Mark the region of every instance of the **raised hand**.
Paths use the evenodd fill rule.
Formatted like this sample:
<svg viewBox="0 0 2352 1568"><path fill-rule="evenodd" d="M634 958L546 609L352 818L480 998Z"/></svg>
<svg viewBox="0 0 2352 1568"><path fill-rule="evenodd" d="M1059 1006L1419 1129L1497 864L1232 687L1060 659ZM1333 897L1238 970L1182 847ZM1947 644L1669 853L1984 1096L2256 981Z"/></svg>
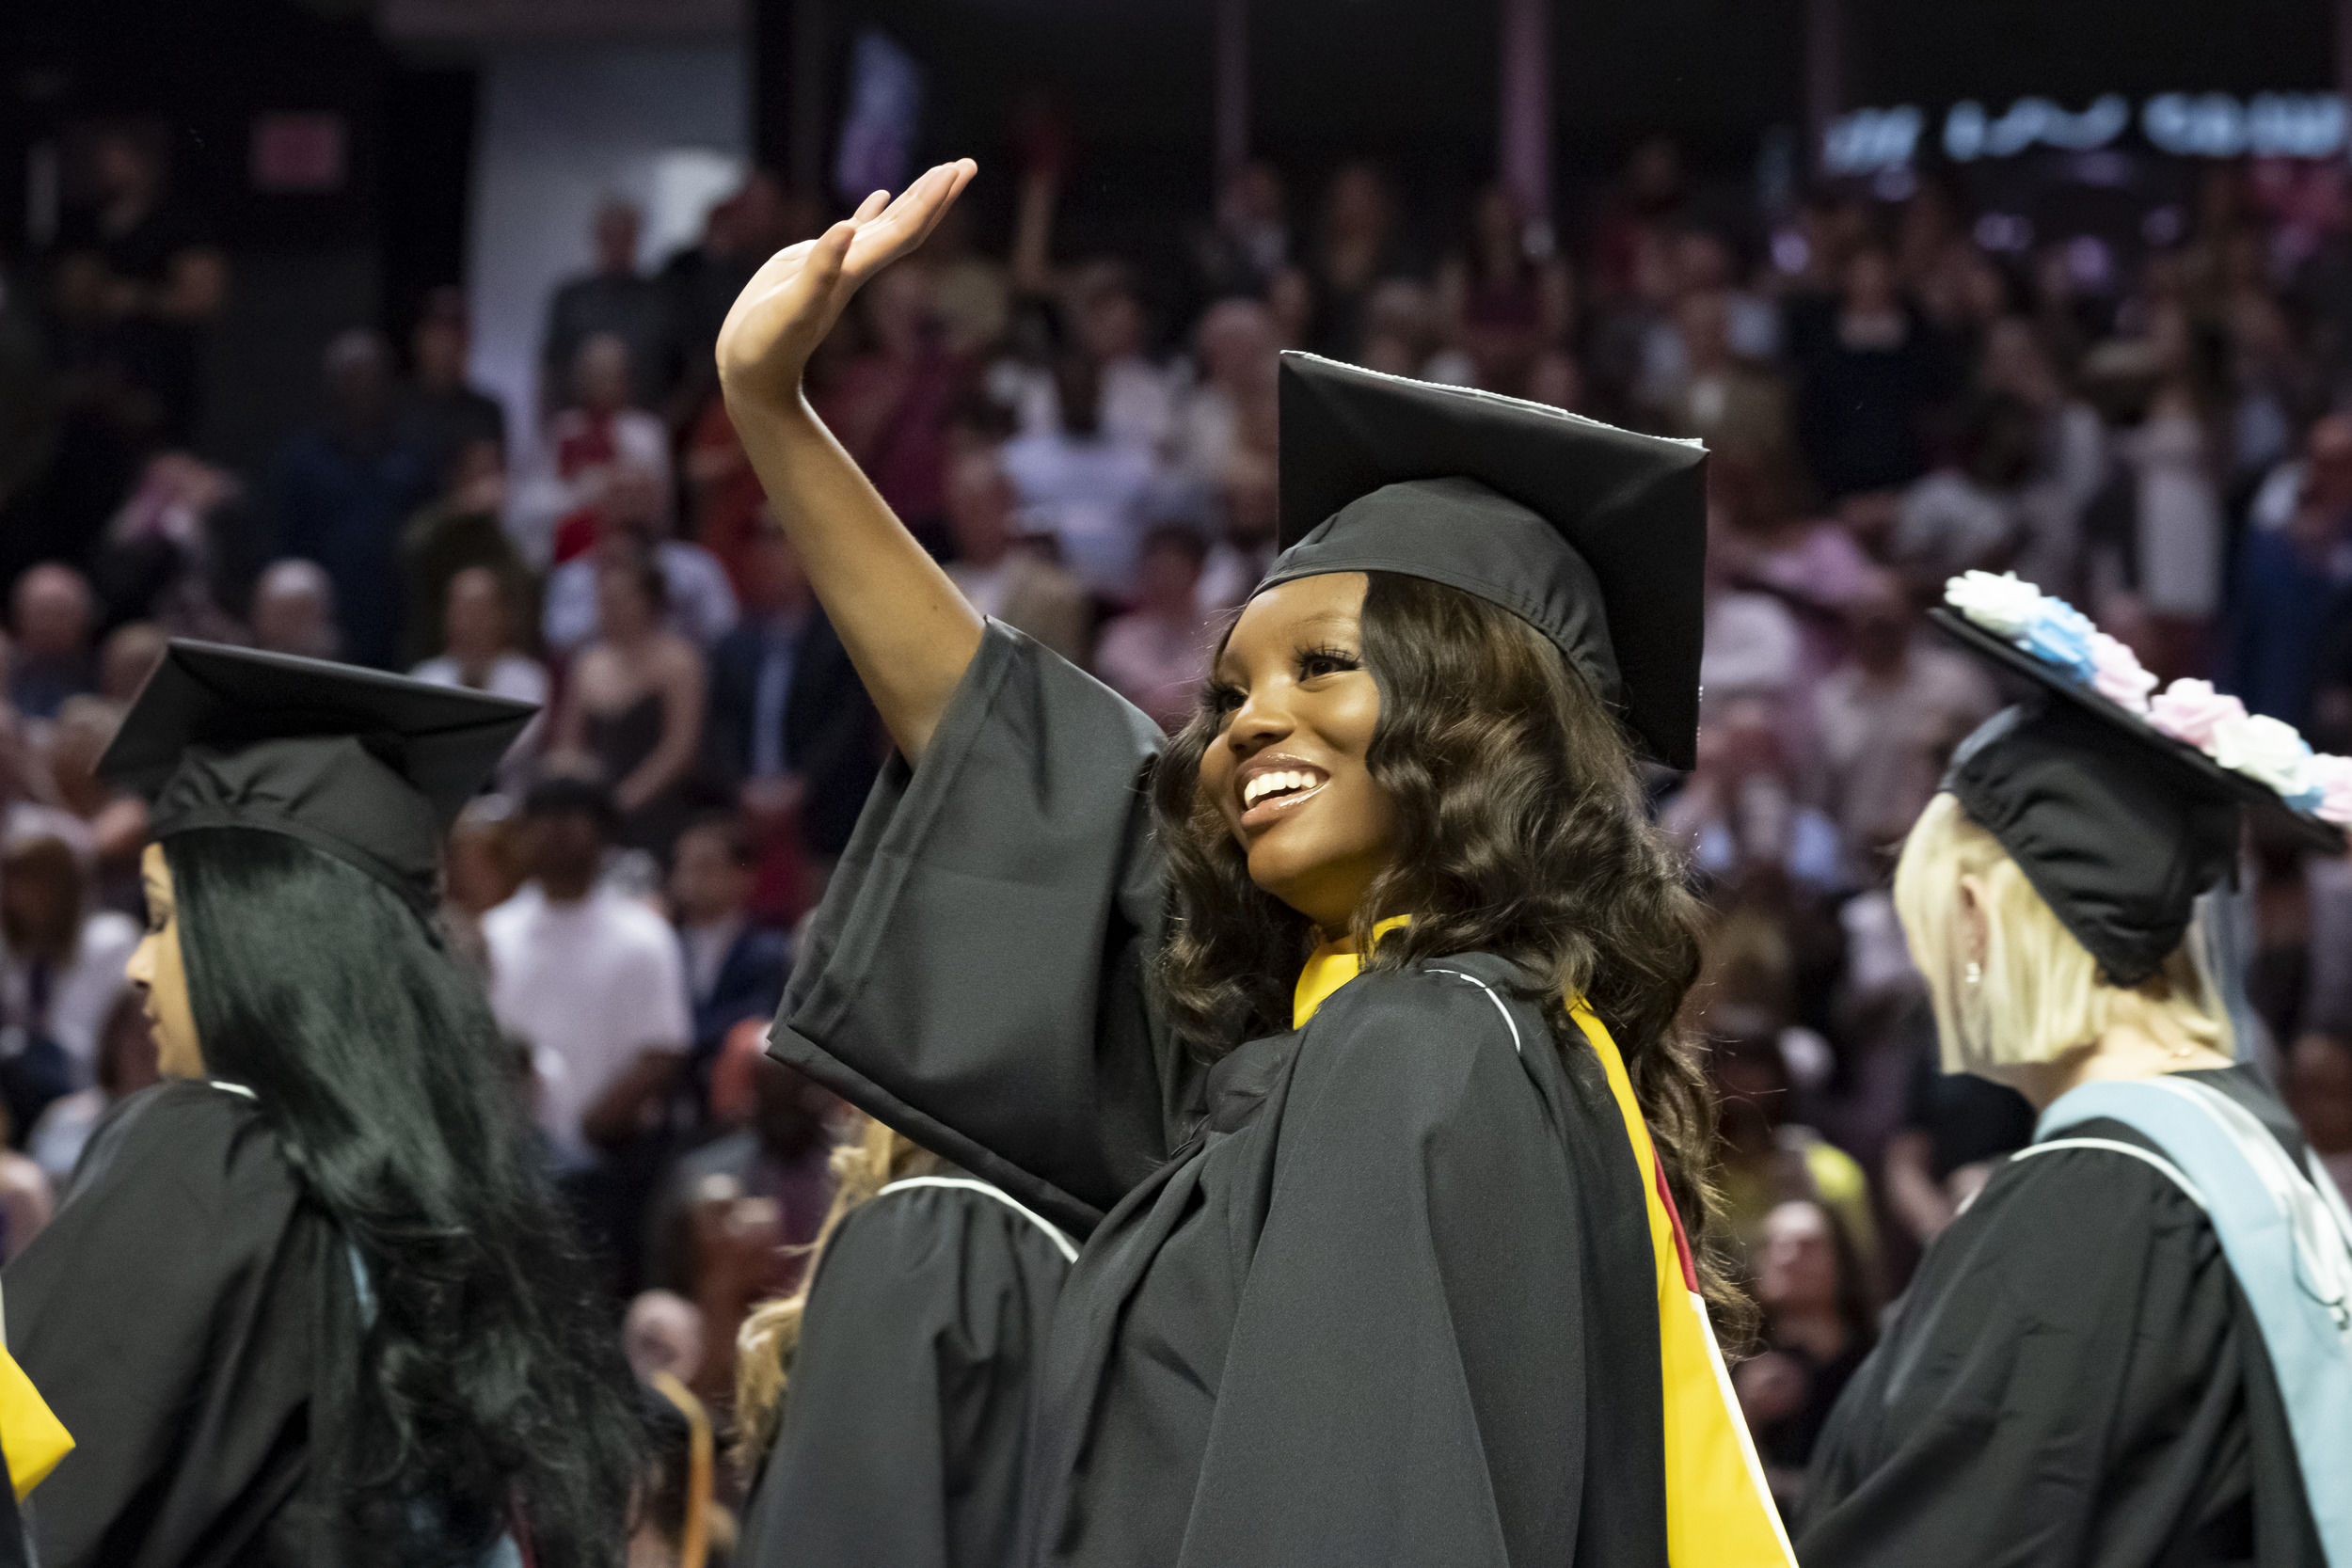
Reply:
<svg viewBox="0 0 2352 1568"><path fill-rule="evenodd" d="M878 271L920 246L977 170L974 161L965 159L930 167L894 199L875 191L853 214L818 238L786 247L762 265L731 307L717 341L717 370L730 407L739 414L789 408L796 403L805 364L856 291Z"/></svg>

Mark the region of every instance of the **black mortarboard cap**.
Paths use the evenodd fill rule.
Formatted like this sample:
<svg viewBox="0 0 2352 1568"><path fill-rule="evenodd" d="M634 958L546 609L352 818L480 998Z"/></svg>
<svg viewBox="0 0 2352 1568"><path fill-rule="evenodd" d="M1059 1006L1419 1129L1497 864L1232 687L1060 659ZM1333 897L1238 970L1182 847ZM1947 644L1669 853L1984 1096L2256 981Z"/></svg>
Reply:
<svg viewBox="0 0 2352 1568"><path fill-rule="evenodd" d="M1994 834L2063 925L2095 958L2110 984L2134 987L2156 972L2184 938L2198 896L2228 876L2237 848L2241 806L2233 794L2132 733L2072 705L2042 699L2005 709L1974 732L1958 749L1943 783L1973 820Z"/></svg>
<svg viewBox="0 0 2352 1568"><path fill-rule="evenodd" d="M1407 380L1294 352L1281 356L1279 515L1282 549L1261 588L1302 577L1339 572L1393 572L1444 583L1507 609L1549 637L1656 760L1686 769L1693 763L1703 618L1704 451L1694 443L1639 436L1543 405L1478 391Z"/></svg>
<svg viewBox="0 0 2352 1568"><path fill-rule="evenodd" d="M102 776L149 797L157 839L197 828L232 826L285 833L336 856L388 885L422 911L434 907L439 846L445 831L537 710L532 705L347 665L175 639L135 702L99 766Z"/></svg>

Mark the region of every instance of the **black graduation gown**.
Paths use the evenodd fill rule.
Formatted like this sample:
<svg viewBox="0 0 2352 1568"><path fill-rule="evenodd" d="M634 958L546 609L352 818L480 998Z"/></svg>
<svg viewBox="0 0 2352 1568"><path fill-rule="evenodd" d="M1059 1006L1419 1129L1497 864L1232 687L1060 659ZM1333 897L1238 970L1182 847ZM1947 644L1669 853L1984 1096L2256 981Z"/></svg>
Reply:
<svg viewBox="0 0 2352 1568"><path fill-rule="evenodd" d="M204 1083L176 1080L130 1096L95 1132L57 1215L5 1271L9 1347L76 1443L26 1506L43 1568L188 1568L216 1564L330 1564L343 1560L326 1511L311 1497L309 1431L336 1418L326 1389L349 1387L357 1354L357 1307L349 1253L326 1214L307 1201L250 1099Z"/></svg>
<svg viewBox="0 0 2352 1568"><path fill-rule="evenodd" d="M1847 1387L1817 1451L1797 1545L1805 1568L2186 1568L2223 1564L2323 1568L2275 1376L2255 1322L2205 1214L2157 1169L2112 1151L2064 1150L2012 1160L1995 1171L1974 1203L1931 1246L1883 1339ZM2286 1110L2249 1068L2189 1073L2254 1111L2301 1164L2301 1145ZM2153 1147L2122 1123L2101 1118L2068 1132Z"/></svg>
<svg viewBox="0 0 2352 1568"><path fill-rule="evenodd" d="M881 782L828 893L773 1037L777 1056L1089 1240L1062 1293L1041 1387L1025 1557L1038 1564L1448 1568L1661 1562L1664 1517L1659 1324L1642 1177L1596 1057L1558 1052L1505 964L1478 955L1347 985L1301 1030L1242 1044L1204 1073L1169 1046L1149 993L1168 898L1140 784L1160 739L1149 719L1057 657L994 624L916 773L895 765Z"/></svg>
<svg viewBox="0 0 2352 1568"><path fill-rule="evenodd" d="M778 1435L746 1513L738 1568L834 1568L856 1562L897 1568L1003 1568L1014 1560L1034 1378L1069 1260L1050 1236L995 1197L966 1188L924 1186L885 1194L849 1214L826 1246L811 1288Z"/></svg>

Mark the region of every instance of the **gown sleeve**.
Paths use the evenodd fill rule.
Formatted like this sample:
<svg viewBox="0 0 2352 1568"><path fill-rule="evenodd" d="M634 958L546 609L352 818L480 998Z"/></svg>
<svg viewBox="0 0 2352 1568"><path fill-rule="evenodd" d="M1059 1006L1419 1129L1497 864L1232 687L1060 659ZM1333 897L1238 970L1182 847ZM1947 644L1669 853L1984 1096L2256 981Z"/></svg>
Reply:
<svg viewBox="0 0 2352 1568"><path fill-rule="evenodd" d="M1166 1156L1182 1106L1175 1075L1182 1070L1147 995L1149 963L1163 928L1165 890L1144 783L1162 734L1137 708L1023 635L993 622L918 769L894 759L876 785L805 942L771 1039L771 1053L920 1144L1082 1233Z"/></svg>
<svg viewBox="0 0 2352 1568"><path fill-rule="evenodd" d="M1297 1568L1485 1568L1576 1561L1586 1465L1587 1330L1582 1273L1588 1238L1554 1127L1494 1003L1473 986L1411 974L1359 978L1323 1007L1302 1042L1281 1124L1263 1230L1245 1282L1180 1564L1186 1568L1260 1561ZM1655 1320L1644 1324L1655 1367Z"/></svg>
<svg viewBox="0 0 2352 1568"><path fill-rule="evenodd" d="M1030 1384L1068 1262L1044 1232L992 1197L966 1190L930 1188L888 1194L850 1214L827 1246L811 1291L776 1443L750 1507L737 1560L744 1568L830 1568L859 1561L902 1568L998 1568L1010 1561L1021 1498Z"/></svg>
<svg viewBox="0 0 2352 1568"><path fill-rule="evenodd" d="M2235 1286L2210 1224L2164 1177L2134 1161L2090 1150L2044 1154L2005 1168L1931 1250L1889 1335L1845 1389L1815 1456L1797 1540L1805 1568L1950 1568L1996 1562L2017 1568L2122 1568L2161 1561L2304 1561L2292 1548L2251 1552L2258 1526L2282 1546L2297 1535L2292 1509L2248 1497L2266 1443L2264 1423L2248 1418L2269 1394L2266 1354L2234 1299Z"/></svg>
<svg viewBox="0 0 2352 1568"><path fill-rule="evenodd" d="M12 1350L77 1442L28 1508L42 1563L56 1567L260 1561L303 1480L323 1227L296 1224L297 1190L275 1143L248 1101L205 1085L178 1081L135 1095L95 1134L60 1212L7 1271L8 1334Z"/></svg>

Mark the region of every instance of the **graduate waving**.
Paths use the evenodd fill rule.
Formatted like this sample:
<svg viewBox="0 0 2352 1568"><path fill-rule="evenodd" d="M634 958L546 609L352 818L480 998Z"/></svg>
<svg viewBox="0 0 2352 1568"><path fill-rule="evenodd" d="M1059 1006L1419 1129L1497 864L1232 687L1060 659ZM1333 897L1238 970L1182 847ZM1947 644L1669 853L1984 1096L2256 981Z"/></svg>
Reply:
<svg viewBox="0 0 2352 1568"><path fill-rule="evenodd" d="M834 881L773 1037L777 1055L1088 1242L1062 1292L1039 1386L1022 1561L1103 1565L1785 1563L1788 1558L1725 1393L1699 1296L1717 1288L1703 1245L1704 1092L1675 1018L1697 966L1692 904L1642 807L1636 755L1687 765L1695 723L1703 513L1701 452L1535 406L1289 356L1282 370L1282 555L1220 643L1198 712L1173 740L1096 681L967 606L850 465L800 394L804 360L860 281L919 241L973 171L954 164L766 265L735 306L719 352L733 422L898 748Z"/></svg>

